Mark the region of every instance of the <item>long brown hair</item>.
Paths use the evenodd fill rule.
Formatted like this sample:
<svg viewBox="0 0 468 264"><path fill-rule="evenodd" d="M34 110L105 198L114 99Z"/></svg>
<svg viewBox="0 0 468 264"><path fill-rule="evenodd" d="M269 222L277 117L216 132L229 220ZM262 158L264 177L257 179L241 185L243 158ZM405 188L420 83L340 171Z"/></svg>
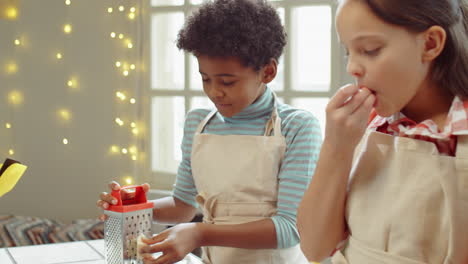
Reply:
<svg viewBox="0 0 468 264"><path fill-rule="evenodd" d="M441 26L447 32L447 37L444 49L434 62L432 70L432 80L444 89L448 89L455 95L468 99L468 0L361 0L368 5L375 15L387 23L403 27L412 32L420 33L435 25Z"/></svg>

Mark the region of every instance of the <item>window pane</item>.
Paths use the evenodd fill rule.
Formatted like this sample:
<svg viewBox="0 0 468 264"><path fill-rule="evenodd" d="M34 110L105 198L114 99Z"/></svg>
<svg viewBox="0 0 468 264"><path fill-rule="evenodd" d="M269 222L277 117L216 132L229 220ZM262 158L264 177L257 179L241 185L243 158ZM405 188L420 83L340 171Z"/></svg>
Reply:
<svg viewBox="0 0 468 264"><path fill-rule="evenodd" d="M196 5L200 4L204 2L206 2L206 0L191 0L191 2L190 0L191 4L195 4Z"/></svg>
<svg viewBox="0 0 468 264"><path fill-rule="evenodd" d="M308 7L293 8L291 16L291 40L290 45L292 56L291 76L293 85L292 89L303 91L327 91L330 89L331 69L331 10L330 6L310 6Z"/></svg>
<svg viewBox="0 0 468 264"><path fill-rule="evenodd" d="M208 109L215 109L215 107L213 103L207 96L202 96L204 97L193 97L191 103L191 109L203 108Z"/></svg>
<svg viewBox="0 0 468 264"><path fill-rule="evenodd" d="M322 136L324 133L325 129L326 117L325 110L327 105L329 101L329 98L320 98L314 97L316 98L293 98L291 102L291 105L300 109L303 109L308 111L312 113L318 120L322 131Z"/></svg>
<svg viewBox="0 0 468 264"><path fill-rule="evenodd" d="M184 53L178 50L175 43L178 32L183 25L184 21L184 15L181 11L176 13L157 14L152 16L152 41L151 45L152 49L152 89L165 89L180 90L184 88Z"/></svg>
<svg viewBox="0 0 468 264"><path fill-rule="evenodd" d="M151 0L151 5L154 6L160 6L177 5L182 5L184 4L184 0Z"/></svg>
<svg viewBox="0 0 468 264"><path fill-rule="evenodd" d="M180 145L182 141L185 112L185 101L183 97L154 97L152 100L152 117L151 122L152 130L152 170L172 173L176 173L179 164L181 160L181 154Z"/></svg>
<svg viewBox="0 0 468 264"><path fill-rule="evenodd" d="M203 90L203 85L201 76L199 72L199 69L198 62L195 56L190 56L190 60L189 58L190 64L190 89L195 90Z"/></svg>

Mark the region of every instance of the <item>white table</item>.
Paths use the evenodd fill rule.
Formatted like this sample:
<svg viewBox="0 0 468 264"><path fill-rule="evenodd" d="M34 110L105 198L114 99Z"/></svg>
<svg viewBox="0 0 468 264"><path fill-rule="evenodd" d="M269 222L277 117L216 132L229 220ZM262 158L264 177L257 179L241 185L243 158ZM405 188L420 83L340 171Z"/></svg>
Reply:
<svg viewBox="0 0 468 264"><path fill-rule="evenodd" d="M104 255L105 255L104 240L91 240L89 241L58 243L41 245L18 247L4 248L0 248L0 264L66 264L70 263L89 264L106 264ZM202 264L201 260L193 254L189 254L180 264Z"/></svg>

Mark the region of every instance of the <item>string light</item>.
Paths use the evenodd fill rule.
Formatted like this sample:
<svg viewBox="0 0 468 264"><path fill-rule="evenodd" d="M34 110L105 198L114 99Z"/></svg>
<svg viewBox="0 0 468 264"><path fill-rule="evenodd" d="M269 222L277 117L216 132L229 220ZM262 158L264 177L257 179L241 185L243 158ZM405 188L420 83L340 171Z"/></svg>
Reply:
<svg viewBox="0 0 468 264"><path fill-rule="evenodd" d="M125 9L125 7L121 5L120 7L119 5L119 11L123 12Z"/></svg>
<svg viewBox="0 0 468 264"><path fill-rule="evenodd" d="M8 101L13 105L19 105L23 103L24 99L22 93L18 91L14 90L15 91L11 91L8 95Z"/></svg>
<svg viewBox="0 0 468 264"><path fill-rule="evenodd" d="M136 126L136 123L135 122L131 122L131 125L129 125L133 128L137 127Z"/></svg>
<svg viewBox="0 0 468 264"><path fill-rule="evenodd" d="M124 125L124 121L119 118L116 118L115 121L119 126L123 126Z"/></svg>
<svg viewBox="0 0 468 264"><path fill-rule="evenodd" d="M112 13L113 12L113 8L111 7L110 6L107 10L108 13Z"/></svg>
<svg viewBox="0 0 468 264"><path fill-rule="evenodd" d="M118 146L116 145L112 145L110 148L110 152L115 154L120 152L120 150Z"/></svg>
<svg viewBox="0 0 468 264"><path fill-rule="evenodd" d="M10 62L8 63L7 64L5 70L7 74L14 74L18 72L18 67L16 63L14 62Z"/></svg>
<svg viewBox="0 0 468 264"><path fill-rule="evenodd" d="M136 8L135 7L131 7L130 10L130 12L134 13L136 10Z"/></svg>
<svg viewBox="0 0 468 264"><path fill-rule="evenodd" d="M129 152L132 154L136 154L137 153L137 149L136 146L132 146L129 148Z"/></svg>
<svg viewBox="0 0 468 264"><path fill-rule="evenodd" d="M121 67L121 65L122 65L120 61L118 61L115 63L116 67Z"/></svg>
<svg viewBox="0 0 468 264"><path fill-rule="evenodd" d="M13 149L9 149L8 153L10 154L8 155L14 155L14 153L15 153Z"/></svg>
<svg viewBox="0 0 468 264"><path fill-rule="evenodd" d="M138 128L133 128L132 130L132 134L137 135L139 134L139 132Z"/></svg>
<svg viewBox="0 0 468 264"><path fill-rule="evenodd" d="M129 72L130 71L127 70L123 71L123 75L126 76L130 75L129 74Z"/></svg>
<svg viewBox="0 0 468 264"><path fill-rule="evenodd" d="M123 93L119 91L117 93L116 91L116 96L122 101L124 101L126 99L126 95Z"/></svg>
<svg viewBox="0 0 468 264"><path fill-rule="evenodd" d="M133 184L133 178L129 176L124 179L124 180L127 185L129 185Z"/></svg>
<svg viewBox="0 0 468 264"><path fill-rule="evenodd" d="M130 13L129 12L128 17L130 20L134 20L136 16L135 13Z"/></svg>
<svg viewBox="0 0 468 264"><path fill-rule="evenodd" d="M71 0L66 0L65 3L66 5L70 5L71 4Z"/></svg>
<svg viewBox="0 0 468 264"><path fill-rule="evenodd" d="M62 141L64 145L67 145L69 142L67 138L64 138Z"/></svg>
<svg viewBox="0 0 468 264"><path fill-rule="evenodd" d="M123 39L124 37L124 36L121 32L118 36L119 39Z"/></svg>
<svg viewBox="0 0 468 264"><path fill-rule="evenodd" d="M15 20L17 18L18 14L18 9L14 6L9 6L5 9L4 13L7 19L11 20Z"/></svg>
<svg viewBox="0 0 468 264"><path fill-rule="evenodd" d="M77 82L76 78L70 78L67 82L67 86L71 88L77 88L78 86L78 80Z"/></svg>
<svg viewBox="0 0 468 264"><path fill-rule="evenodd" d="M125 148L122 148L121 152L124 154L127 154L128 152L129 151Z"/></svg>
<svg viewBox="0 0 468 264"><path fill-rule="evenodd" d="M56 56L57 59L59 60L63 58L63 55L61 53L57 53Z"/></svg>
<svg viewBox="0 0 468 264"><path fill-rule="evenodd" d="M130 67L131 70L135 70L136 67L135 64L131 64Z"/></svg>
<svg viewBox="0 0 468 264"><path fill-rule="evenodd" d="M132 155L131 158L134 162L135 161L137 160L137 156L136 155Z"/></svg>
<svg viewBox="0 0 468 264"><path fill-rule="evenodd" d="M136 99L135 98L131 98L130 101L131 104L135 104L136 103Z"/></svg>
<svg viewBox="0 0 468 264"><path fill-rule="evenodd" d="M6 123L5 126L8 130L9 129L12 127L10 123Z"/></svg>
<svg viewBox="0 0 468 264"><path fill-rule="evenodd" d="M115 38L116 37L116 33L115 32L111 32L110 34L111 38Z"/></svg>
<svg viewBox="0 0 468 264"><path fill-rule="evenodd" d="M21 45L21 43L19 39L15 39L14 42L15 45L17 46Z"/></svg>
<svg viewBox="0 0 468 264"><path fill-rule="evenodd" d="M66 121L69 121L71 118L71 114L69 110L65 109L59 109L58 112L58 116L62 119Z"/></svg>
<svg viewBox="0 0 468 264"><path fill-rule="evenodd" d="M72 31L72 26L69 24L65 24L63 28L63 29L66 34L70 34Z"/></svg>

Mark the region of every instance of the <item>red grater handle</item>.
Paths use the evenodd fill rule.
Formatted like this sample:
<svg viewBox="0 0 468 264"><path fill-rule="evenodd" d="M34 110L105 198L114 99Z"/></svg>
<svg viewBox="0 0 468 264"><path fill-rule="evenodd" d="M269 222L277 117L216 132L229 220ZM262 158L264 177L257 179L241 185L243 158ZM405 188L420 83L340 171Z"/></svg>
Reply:
<svg viewBox="0 0 468 264"><path fill-rule="evenodd" d="M146 193L144 191L143 187L140 185L127 185L129 186L124 186L119 189L121 190L113 190L111 193L112 196L117 199L117 204L114 206L121 206L147 203ZM130 189L134 189L134 195L130 195L133 196L127 199L123 200L122 199L122 192L123 192Z"/></svg>

